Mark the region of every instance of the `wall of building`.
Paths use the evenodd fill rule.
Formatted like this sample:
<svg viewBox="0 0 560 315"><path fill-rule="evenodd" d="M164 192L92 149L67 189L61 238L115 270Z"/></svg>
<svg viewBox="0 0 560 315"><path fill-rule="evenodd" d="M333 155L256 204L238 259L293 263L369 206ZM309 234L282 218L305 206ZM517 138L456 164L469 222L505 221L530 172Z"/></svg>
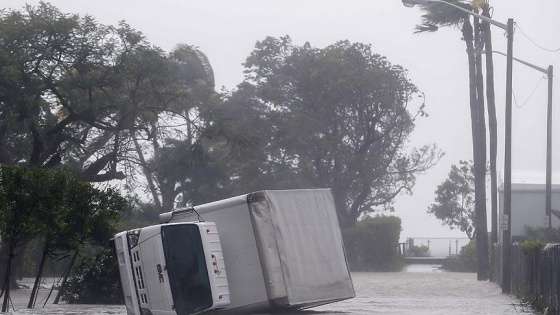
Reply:
<svg viewBox="0 0 560 315"><path fill-rule="evenodd" d="M511 204L511 235L514 240L525 235L525 226L528 225L534 227L544 227L545 223L545 206L546 188L544 184L526 184L512 183ZM552 209L556 209L560 210L560 185L553 185L551 200ZM499 210L498 221L503 213L503 186L499 187ZM556 227L560 226L560 220L552 214L552 226ZM498 233L499 242L502 243L502 233Z"/></svg>

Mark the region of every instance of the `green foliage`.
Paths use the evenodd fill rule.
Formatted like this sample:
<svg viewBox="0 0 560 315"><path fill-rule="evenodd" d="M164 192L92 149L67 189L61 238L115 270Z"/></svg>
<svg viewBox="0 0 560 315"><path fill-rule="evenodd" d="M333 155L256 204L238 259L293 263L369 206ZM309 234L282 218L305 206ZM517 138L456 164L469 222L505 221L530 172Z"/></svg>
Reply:
<svg viewBox="0 0 560 315"><path fill-rule="evenodd" d="M180 44L168 55L177 71L169 82L175 82L179 85L172 88L179 93L171 110L151 121L149 127L136 130L134 142L142 170L147 180L147 187L160 213L172 210L177 204L182 205L189 203L196 205L201 198L204 202L217 199L212 196L220 192L221 182L227 173L222 172L225 163L215 160L210 152L216 152L214 138L221 138L222 131L217 128L219 96L214 90L214 81L213 70L205 55L193 46ZM148 152L150 158L144 158L144 151Z"/></svg>
<svg viewBox="0 0 560 315"><path fill-rule="evenodd" d="M458 257L451 257L446 260L442 267L445 270L457 272L477 272L477 257L476 240L471 240L468 244L462 247Z"/></svg>
<svg viewBox="0 0 560 315"><path fill-rule="evenodd" d="M16 247L24 244L36 236L49 232L50 225L43 220L49 219L62 203L63 190L58 187L64 179L64 174L60 172L51 172L38 168L11 167L0 165L0 233L3 242Z"/></svg>
<svg viewBox="0 0 560 315"><path fill-rule="evenodd" d="M64 258L70 251L78 251L86 244L105 244L115 233L114 227L119 216L119 212L124 208L126 203L116 190L110 189L103 191L94 188L91 184L82 182L78 180L67 172L60 169L47 169L36 167L8 166L0 165L0 234L2 238L3 245L14 249L27 243L33 239L38 239L42 245L42 253L57 259ZM2 264L3 268L3 275L10 273L11 263L11 256L6 265ZM39 275L41 275L43 264L39 268Z"/></svg>
<svg viewBox="0 0 560 315"><path fill-rule="evenodd" d="M439 27L455 26L469 19L469 15L451 6L438 3L431 3L421 6L424 12L422 16L422 24L416 26L415 33L426 32L433 32L437 31ZM450 3L470 11L473 10L472 4L459 0L449 0Z"/></svg>
<svg viewBox="0 0 560 315"><path fill-rule="evenodd" d="M109 238L113 235L112 225L118 217L120 210L124 208L125 201L116 190L110 189L103 191L94 188L88 183L81 182L65 171L60 169L46 169L35 167L28 168L19 166L11 166L0 165L0 231L3 242L10 244L17 247L37 236L42 236L53 250L72 250L78 248L84 241L100 242Z"/></svg>
<svg viewBox="0 0 560 315"><path fill-rule="evenodd" d="M137 158L131 147L135 138L151 139L168 137L152 128L163 115L167 120L184 115L184 110L198 104L198 85L207 90L204 84L193 84L193 77L186 76L184 67L145 40L144 36L123 22L116 26L107 26L99 23L92 17L63 13L48 3L41 2L37 7L28 6L22 11L0 10L0 83L0 103L2 107L0 118L0 142L6 147L0 154L0 163L11 165L18 163L47 167L63 165L82 181L97 182L124 178L123 168L130 172L134 167L118 167Z"/></svg>
<svg viewBox="0 0 560 315"><path fill-rule="evenodd" d="M219 153L217 148L204 147L199 143L191 144L190 140L180 141L172 139L168 139L165 146L160 148L156 156L147 163L148 167L153 173L155 179L159 184L161 194L162 204L160 212L173 210L176 202L177 196L181 196L180 206L188 204L199 204L224 198L224 191L220 190L221 184L229 182L225 168L228 165L219 160Z"/></svg>
<svg viewBox="0 0 560 315"><path fill-rule="evenodd" d="M117 259L111 249L104 249L93 257L86 256L82 256L74 268L73 275L68 281L65 289L62 295L62 299L70 304L123 304L124 302L120 280Z"/></svg>
<svg viewBox="0 0 560 315"><path fill-rule="evenodd" d="M398 252L398 246L401 229L401 222L400 218L392 216L377 216L372 218L367 218L357 222L355 226L342 231L349 266L352 271L397 271L401 269L404 263L402 258Z"/></svg>
<svg viewBox="0 0 560 315"><path fill-rule="evenodd" d="M472 162L460 161L459 166L452 165L447 179L437 187L436 192L435 203L429 207L428 213L433 215L438 219L442 221L442 224L447 225L452 229L457 228L466 234L472 240L475 236L474 217L475 219L475 196L473 168Z"/></svg>
<svg viewBox="0 0 560 315"><path fill-rule="evenodd" d="M476 241L471 241L466 245L462 247L458 259L459 263L461 267L461 271L468 272L477 272L477 256Z"/></svg>
<svg viewBox="0 0 560 315"><path fill-rule="evenodd" d="M38 262L40 261L43 250L44 243L42 238L35 238L24 246L23 245L24 252L22 255L23 264L21 272L22 276L25 277L32 278L37 276ZM70 262L70 255L66 253L56 252L57 255L54 254L47 258L42 275L44 277L58 277L63 274Z"/></svg>
<svg viewBox="0 0 560 315"><path fill-rule="evenodd" d="M414 257L427 257L431 256L431 254L428 247L424 245L415 245L413 246L408 248L407 253L409 256Z"/></svg>
<svg viewBox="0 0 560 315"><path fill-rule="evenodd" d="M42 2L35 6L26 6L22 11L0 10L0 160L0 164L33 166L27 171L23 168L3 169L0 187L0 235L11 256L15 248L39 235L44 242L44 252L53 258L60 258L70 251L77 251L85 244L104 244L114 233L114 225L125 202L114 189L100 191L86 183L121 179L138 171L136 161L143 160L143 154L155 156L161 145L158 141L188 134L187 148L204 130L204 124L195 124L212 115L197 109L209 99L217 103L216 94L213 90L213 75L207 59L195 47L180 46L169 56L146 40L142 34L123 22L116 26L102 25L90 16L63 13L50 4ZM172 189L170 200L174 201L176 182L169 181ZM144 169L145 178L152 179L152 170ZM196 143L193 151L200 152L203 144ZM46 174L42 169L57 169ZM177 155L189 159L194 155ZM72 179L63 169L77 177ZM167 167L177 172L172 163ZM162 178L159 184L166 182L168 178ZM0 271L0 282L5 279ZM189 128L184 128L186 119Z"/></svg>
<svg viewBox="0 0 560 315"><path fill-rule="evenodd" d="M140 202L136 202L134 203L130 203L121 214L120 219L118 223L118 231L122 231L129 230L156 224L159 224L159 219L160 209L153 204Z"/></svg>
<svg viewBox="0 0 560 315"><path fill-rule="evenodd" d="M535 240L533 241L525 241L521 243L521 248L522 252L526 255L537 253L539 252L545 247L546 243L541 240Z"/></svg>
<svg viewBox="0 0 560 315"><path fill-rule="evenodd" d="M551 229L540 227L524 226L526 238L529 241L537 241L545 243L560 243L560 227L552 227Z"/></svg>
<svg viewBox="0 0 560 315"><path fill-rule="evenodd" d="M332 189L341 225L345 227L352 226L361 214L391 208L393 198L402 192L411 192L417 175L435 164L442 154L433 146L426 146L406 152L403 147L414 126L414 120L424 115L423 106L414 111L408 106L412 97L418 93L417 88L406 78L406 70L389 62L386 58L372 52L369 45L340 41L321 49L312 47L309 43L297 47L287 36L279 38L269 37L257 43L245 64L245 79L227 99L226 104L231 111L230 129L249 140L250 145L232 165L231 186L245 189L319 187L328 187Z"/></svg>

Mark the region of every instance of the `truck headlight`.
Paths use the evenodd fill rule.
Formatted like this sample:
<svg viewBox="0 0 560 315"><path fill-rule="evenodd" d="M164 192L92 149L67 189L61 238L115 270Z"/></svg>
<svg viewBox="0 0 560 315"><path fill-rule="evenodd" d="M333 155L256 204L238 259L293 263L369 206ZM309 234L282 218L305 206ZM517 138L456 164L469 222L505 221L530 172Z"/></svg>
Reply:
<svg viewBox="0 0 560 315"><path fill-rule="evenodd" d="M133 230L128 232L127 235L128 239L129 247L130 248L136 247L138 244L140 233L140 229L136 229L138 230Z"/></svg>

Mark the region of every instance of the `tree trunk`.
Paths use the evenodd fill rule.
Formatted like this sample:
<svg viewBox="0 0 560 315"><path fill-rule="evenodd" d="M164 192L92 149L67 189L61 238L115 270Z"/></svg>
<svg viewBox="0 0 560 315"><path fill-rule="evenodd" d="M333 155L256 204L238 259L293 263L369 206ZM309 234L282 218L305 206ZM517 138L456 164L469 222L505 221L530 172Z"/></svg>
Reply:
<svg viewBox="0 0 560 315"><path fill-rule="evenodd" d="M78 251L76 250L73 255L68 267L67 268L63 276L63 279L56 296L53 302L53 304L58 304L61 295L65 287L68 278L71 271L76 260L78 255Z"/></svg>
<svg viewBox="0 0 560 315"><path fill-rule="evenodd" d="M483 280L487 279L487 274L480 262L485 255L484 249L488 246L481 245L483 237L482 236L485 232L479 230L480 226L480 216L484 202L481 202L481 197L485 188L483 179L481 182L479 172L481 160L481 147L479 115L478 106L476 84L476 59L475 61L473 29L468 19L464 22L462 30L464 39L466 43L469 68L469 86L471 121L473 148L473 158L475 173L475 214L476 218L475 223L475 229L477 244L477 255L478 259L477 272L477 280ZM481 188L481 183L483 184Z"/></svg>
<svg viewBox="0 0 560 315"><path fill-rule="evenodd" d="M27 248L29 244L27 242L26 244L19 246L14 249L14 259L12 263L12 270L11 285L12 289L18 289L19 287L16 280L22 280L23 276L24 268L24 260Z"/></svg>
<svg viewBox="0 0 560 315"><path fill-rule="evenodd" d="M340 190L334 190L333 188L332 192L338 219L340 228L349 228L355 225L356 221L360 214L359 211L351 206L347 205L346 204L344 196L347 192Z"/></svg>
<svg viewBox="0 0 560 315"><path fill-rule="evenodd" d="M5 267L4 269L3 266L7 266L8 265L9 253L9 245L5 243L1 243L3 244L0 244L0 266L2 266L2 268L0 268L0 286L3 290L6 278L7 271ZM1 292L0 293L0 297L2 297Z"/></svg>
<svg viewBox="0 0 560 315"><path fill-rule="evenodd" d="M498 205L497 161L497 122L495 102L493 64L491 33L491 29L488 22L483 22L483 35L485 43L486 57L486 85L487 105L488 115L489 137L490 162L491 196L491 245L498 243L498 225L497 221ZM484 4L482 15L490 17L488 4ZM490 265L493 267L495 263L495 257L493 249L490 253ZM494 280L493 268L490 268L490 281Z"/></svg>
<svg viewBox="0 0 560 315"><path fill-rule="evenodd" d="M6 272L4 280L4 284L2 289L4 296L2 307L2 312L7 312L8 310L10 299L10 291L11 287L10 286L11 270L12 260L14 256L14 246L10 244L9 246L9 250L7 263L6 268Z"/></svg>
<svg viewBox="0 0 560 315"><path fill-rule="evenodd" d="M6 243L2 243L0 246L0 267L1 265L0 272L0 288L3 288L7 270L3 266L7 266L8 263L10 246ZM16 280L16 273L14 269L17 267L17 264L23 264L23 255L17 255L20 252L19 248L14 248L12 267L10 278L10 285L9 283L11 289L17 289L18 287ZM2 296L0 293L0 299Z"/></svg>
<svg viewBox="0 0 560 315"><path fill-rule="evenodd" d="M479 175L476 179L481 193L475 196L478 200L479 205L476 217L477 230L479 231L477 238L477 246L480 246L480 252L482 256L477 255L477 261L480 272L478 276L478 280L488 280L489 272L489 265L488 234L487 221L486 198L486 132L484 98L484 86L482 60L481 51L484 46L479 19L474 18L475 32L475 42L477 47L475 57L476 65L476 77L477 105L479 132L479 160L476 171Z"/></svg>
<svg viewBox="0 0 560 315"><path fill-rule="evenodd" d="M161 206L161 210L162 212L171 211L175 208L175 199L177 195L176 191L175 182L169 182L165 183L160 181L161 201L162 201Z"/></svg>
<svg viewBox="0 0 560 315"><path fill-rule="evenodd" d="M42 253L41 259L37 269L37 273L32 290L29 300L28 304L28 308L30 309L34 308L40 282L42 275L48 252L48 242L45 242L45 244Z"/></svg>
<svg viewBox="0 0 560 315"><path fill-rule="evenodd" d="M157 208L161 211L162 208L158 193L153 180L151 173L149 169L143 153L137 138L135 134L133 134L133 140L135 147L137 153L139 158L140 164L147 181L148 187L152 195L152 197Z"/></svg>

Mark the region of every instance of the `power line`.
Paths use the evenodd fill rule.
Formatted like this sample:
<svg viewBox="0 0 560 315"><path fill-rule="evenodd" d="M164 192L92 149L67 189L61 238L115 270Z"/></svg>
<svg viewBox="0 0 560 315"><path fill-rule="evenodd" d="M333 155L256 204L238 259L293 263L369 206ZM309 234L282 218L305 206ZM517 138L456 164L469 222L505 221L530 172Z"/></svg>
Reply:
<svg viewBox="0 0 560 315"><path fill-rule="evenodd" d="M516 28L518 28L525 37L526 38L534 45L539 48L546 51L551 52L559 52L560 50L560 48L556 49L549 49L542 46L538 44L530 38L529 37L521 28L516 22Z"/></svg>
<svg viewBox="0 0 560 315"><path fill-rule="evenodd" d="M529 101L532 97L535 92L540 85L542 81L543 81L545 77L543 76L537 83L536 85L526 100L520 105L518 105L516 96L515 95L515 91L511 91L513 92L513 97L517 108L521 108L525 106Z"/></svg>

